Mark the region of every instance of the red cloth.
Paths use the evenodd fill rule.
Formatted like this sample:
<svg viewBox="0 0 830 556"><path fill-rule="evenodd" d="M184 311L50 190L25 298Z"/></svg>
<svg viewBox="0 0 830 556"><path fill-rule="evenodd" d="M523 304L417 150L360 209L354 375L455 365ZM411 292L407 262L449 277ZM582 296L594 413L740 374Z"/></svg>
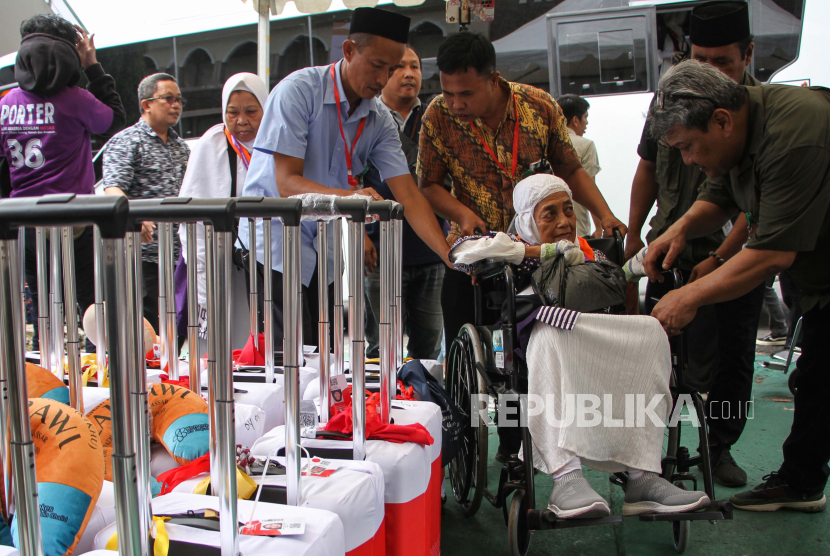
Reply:
<svg viewBox="0 0 830 556"><path fill-rule="evenodd" d="M432 445L434 440L424 426L418 423L407 425L383 424L378 413L379 393L374 393L369 396L366 403L366 438L373 440L382 440L397 443L411 442L422 445ZM353 423L352 408L350 404L345 410L330 419L324 430L349 434L353 433Z"/></svg>
<svg viewBox="0 0 830 556"><path fill-rule="evenodd" d="M157 479L161 487L161 495L172 492L174 488L183 482L199 474L210 470L210 454L208 453L200 457L188 464L170 470L159 475Z"/></svg>
<svg viewBox="0 0 830 556"><path fill-rule="evenodd" d="M260 333L258 342L260 349L257 349L254 343L253 333L249 333L249 338L245 346L242 350L233 350L233 361L236 366L265 366L264 349L264 334Z"/></svg>

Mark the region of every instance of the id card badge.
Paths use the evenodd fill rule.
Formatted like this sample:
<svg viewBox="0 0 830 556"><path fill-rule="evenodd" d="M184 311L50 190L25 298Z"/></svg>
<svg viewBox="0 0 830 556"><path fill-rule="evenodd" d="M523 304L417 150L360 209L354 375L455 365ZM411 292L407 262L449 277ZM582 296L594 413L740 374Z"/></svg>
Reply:
<svg viewBox="0 0 830 556"><path fill-rule="evenodd" d="M244 535L259 536L276 536L299 535L304 534L305 524L303 519L294 517L286 519L269 519L252 521L241 528L240 533Z"/></svg>
<svg viewBox="0 0 830 556"><path fill-rule="evenodd" d="M330 393L332 405L334 408L333 414L341 413L345 409L347 405L344 399L344 395L345 391L348 386L348 382L345 374L341 374L330 377Z"/></svg>
<svg viewBox="0 0 830 556"><path fill-rule="evenodd" d="M318 457L312 457L308 471L303 470L302 475L304 476L321 477L330 477L335 471L341 467L343 461L325 459Z"/></svg>

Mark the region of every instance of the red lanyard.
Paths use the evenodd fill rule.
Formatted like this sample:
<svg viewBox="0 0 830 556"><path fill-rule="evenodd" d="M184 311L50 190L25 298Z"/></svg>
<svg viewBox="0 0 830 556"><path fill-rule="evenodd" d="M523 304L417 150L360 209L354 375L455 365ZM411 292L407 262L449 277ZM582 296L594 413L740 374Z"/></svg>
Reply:
<svg viewBox="0 0 830 556"><path fill-rule="evenodd" d="M335 64L330 65L330 71L333 83L337 109L338 113L338 121L341 137L343 139L348 175L348 182L351 189L355 190L358 186L358 180L352 174L352 156L357 142L361 135L365 125L366 117L361 120L350 150L346 141L342 123L342 118L340 104L340 97L336 82L335 71Z"/></svg>
<svg viewBox="0 0 830 556"><path fill-rule="evenodd" d="M518 158L518 146L519 142L520 124L516 96L513 94L516 123L515 121L512 154L512 170L509 174L505 168L500 162L480 133L477 126L473 121L472 126L485 148L501 170L513 181L516 173Z"/></svg>

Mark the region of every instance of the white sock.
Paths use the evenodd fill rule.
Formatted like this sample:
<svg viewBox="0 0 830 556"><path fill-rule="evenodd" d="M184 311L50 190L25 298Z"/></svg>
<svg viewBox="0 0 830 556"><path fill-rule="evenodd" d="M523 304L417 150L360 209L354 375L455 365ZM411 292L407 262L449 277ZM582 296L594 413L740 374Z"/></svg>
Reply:
<svg viewBox="0 0 830 556"><path fill-rule="evenodd" d="M634 480L638 479L644 475L645 471L637 469L631 468L629 468L628 475L629 473L629 478L630 480Z"/></svg>
<svg viewBox="0 0 830 556"><path fill-rule="evenodd" d="M580 470L580 472L582 468L581 461L579 457L574 457L566 463L562 467L552 474L554 480L559 480L565 475L573 471Z"/></svg>

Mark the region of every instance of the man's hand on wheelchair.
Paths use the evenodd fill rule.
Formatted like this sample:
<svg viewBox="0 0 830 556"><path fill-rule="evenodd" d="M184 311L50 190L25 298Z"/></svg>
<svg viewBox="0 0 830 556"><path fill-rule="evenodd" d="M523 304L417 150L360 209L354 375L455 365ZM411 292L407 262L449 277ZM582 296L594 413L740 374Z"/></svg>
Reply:
<svg viewBox="0 0 830 556"><path fill-rule="evenodd" d="M665 294L652 311L651 315L660 322L667 335L672 336L680 334L685 327L692 321L696 313L697 307L689 303L688 296L684 294L683 289L671 291Z"/></svg>
<svg viewBox="0 0 830 556"><path fill-rule="evenodd" d="M485 234L488 230L487 224L480 217L470 210L468 210L465 218L458 222L462 237Z"/></svg>
<svg viewBox="0 0 830 556"><path fill-rule="evenodd" d="M643 263L646 274L651 281L663 282L662 272L671 268L677 257L683 250L686 244L686 234L685 229L675 224L659 237L649 244L649 248Z"/></svg>
<svg viewBox="0 0 830 556"><path fill-rule="evenodd" d="M627 233L627 226L617 219L614 215L609 212L605 217L601 218L603 237L613 238L615 229L619 230L622 236L625 237Z"/></svg>

